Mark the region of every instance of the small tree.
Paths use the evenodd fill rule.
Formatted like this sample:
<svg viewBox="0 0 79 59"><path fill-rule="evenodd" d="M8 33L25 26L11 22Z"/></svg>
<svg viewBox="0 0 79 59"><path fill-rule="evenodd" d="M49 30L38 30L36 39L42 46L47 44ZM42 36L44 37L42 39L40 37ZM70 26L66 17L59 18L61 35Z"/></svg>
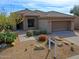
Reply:
<svg viewBox="0 0 79 59"><path fill-rule="evenodd" d="M76 5L73 7L74 8L70 10L70 14L71 13L75 15L79 16L79 5Z"/></svg>
<svg viewBox="0 0 79 59"><path fill-rule="evenodd" d="M12 13L10 15L11 18L14 22L14 24L19 24L22 20L22 15L20 13L16 12Z"/></svg>
<svg viewBox="0 0 79 59"><path fill-rule="evenodd" d="M13 25L14 25L14 21L13 21L9 15L8 17L6 13L2 13L1 11L0 16L0 30L5 30L12 29Z"/></svg>
<svg viewBox="0 0 79 59"><path fill-rule="evenodd" d="M1 25L5 24L6 20L7 19L5 14L1 13L0 14L0 25L3 24Z"/></svg>

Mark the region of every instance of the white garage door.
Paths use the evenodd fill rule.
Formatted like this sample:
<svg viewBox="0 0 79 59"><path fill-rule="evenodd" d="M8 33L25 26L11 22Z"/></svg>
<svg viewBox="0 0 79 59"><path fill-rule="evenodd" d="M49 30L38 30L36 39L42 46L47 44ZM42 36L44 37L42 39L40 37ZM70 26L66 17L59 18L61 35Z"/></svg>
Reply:
<svg viewBox="0 0 79 59"><path fill-rule="evenodd" d="M69 21L53 21L52 24L52 31L65 31L70 30L71 24L71 22Z"/></svg>

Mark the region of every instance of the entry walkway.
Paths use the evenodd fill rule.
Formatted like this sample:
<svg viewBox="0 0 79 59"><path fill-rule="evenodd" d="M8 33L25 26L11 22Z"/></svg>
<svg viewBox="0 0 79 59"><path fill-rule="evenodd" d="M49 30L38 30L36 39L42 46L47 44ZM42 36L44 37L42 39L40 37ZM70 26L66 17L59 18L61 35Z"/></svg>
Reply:
<svg viewBox="0 0 79 59"><path fill-rule="evenodd" d="M33 37L26 37L26 32L24 31L16 31L18 34L19 39L21 42L29 40L35 40L35 38Z"/></svg>

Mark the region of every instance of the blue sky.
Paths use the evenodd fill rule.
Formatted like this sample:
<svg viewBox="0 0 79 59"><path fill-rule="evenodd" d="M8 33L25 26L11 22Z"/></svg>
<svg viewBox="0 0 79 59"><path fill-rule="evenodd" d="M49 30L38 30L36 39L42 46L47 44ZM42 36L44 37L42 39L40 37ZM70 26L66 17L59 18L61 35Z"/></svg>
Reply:
<svg viewBox="0 0 79 59"><path fill-rule="evenodd" d="M27 8L30 9L35 10L38 9L36 10L49 11L56 11L64 13L69 13L70 9L72 9L74 5L78 5L79 4L79 0L1 0L0 3L0 11L3 11L5 9L6 12L10 12L20 10Z"/></svg>

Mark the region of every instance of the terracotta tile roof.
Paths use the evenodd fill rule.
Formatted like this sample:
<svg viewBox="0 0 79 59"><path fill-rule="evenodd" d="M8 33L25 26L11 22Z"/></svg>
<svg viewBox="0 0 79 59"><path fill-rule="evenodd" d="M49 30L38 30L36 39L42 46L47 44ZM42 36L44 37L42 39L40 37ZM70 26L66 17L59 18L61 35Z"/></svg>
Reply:
<svg viewBox="0 0 79 59"><path fill-rule="evenodd" d="M47 17L72 17L74 16L70 15L58 12L54 11L42 12L44 11L35 10L31 11L33 10L20 10L22 11L17 11L17 13L22 14L24 16L34 16Z"/></svg>

